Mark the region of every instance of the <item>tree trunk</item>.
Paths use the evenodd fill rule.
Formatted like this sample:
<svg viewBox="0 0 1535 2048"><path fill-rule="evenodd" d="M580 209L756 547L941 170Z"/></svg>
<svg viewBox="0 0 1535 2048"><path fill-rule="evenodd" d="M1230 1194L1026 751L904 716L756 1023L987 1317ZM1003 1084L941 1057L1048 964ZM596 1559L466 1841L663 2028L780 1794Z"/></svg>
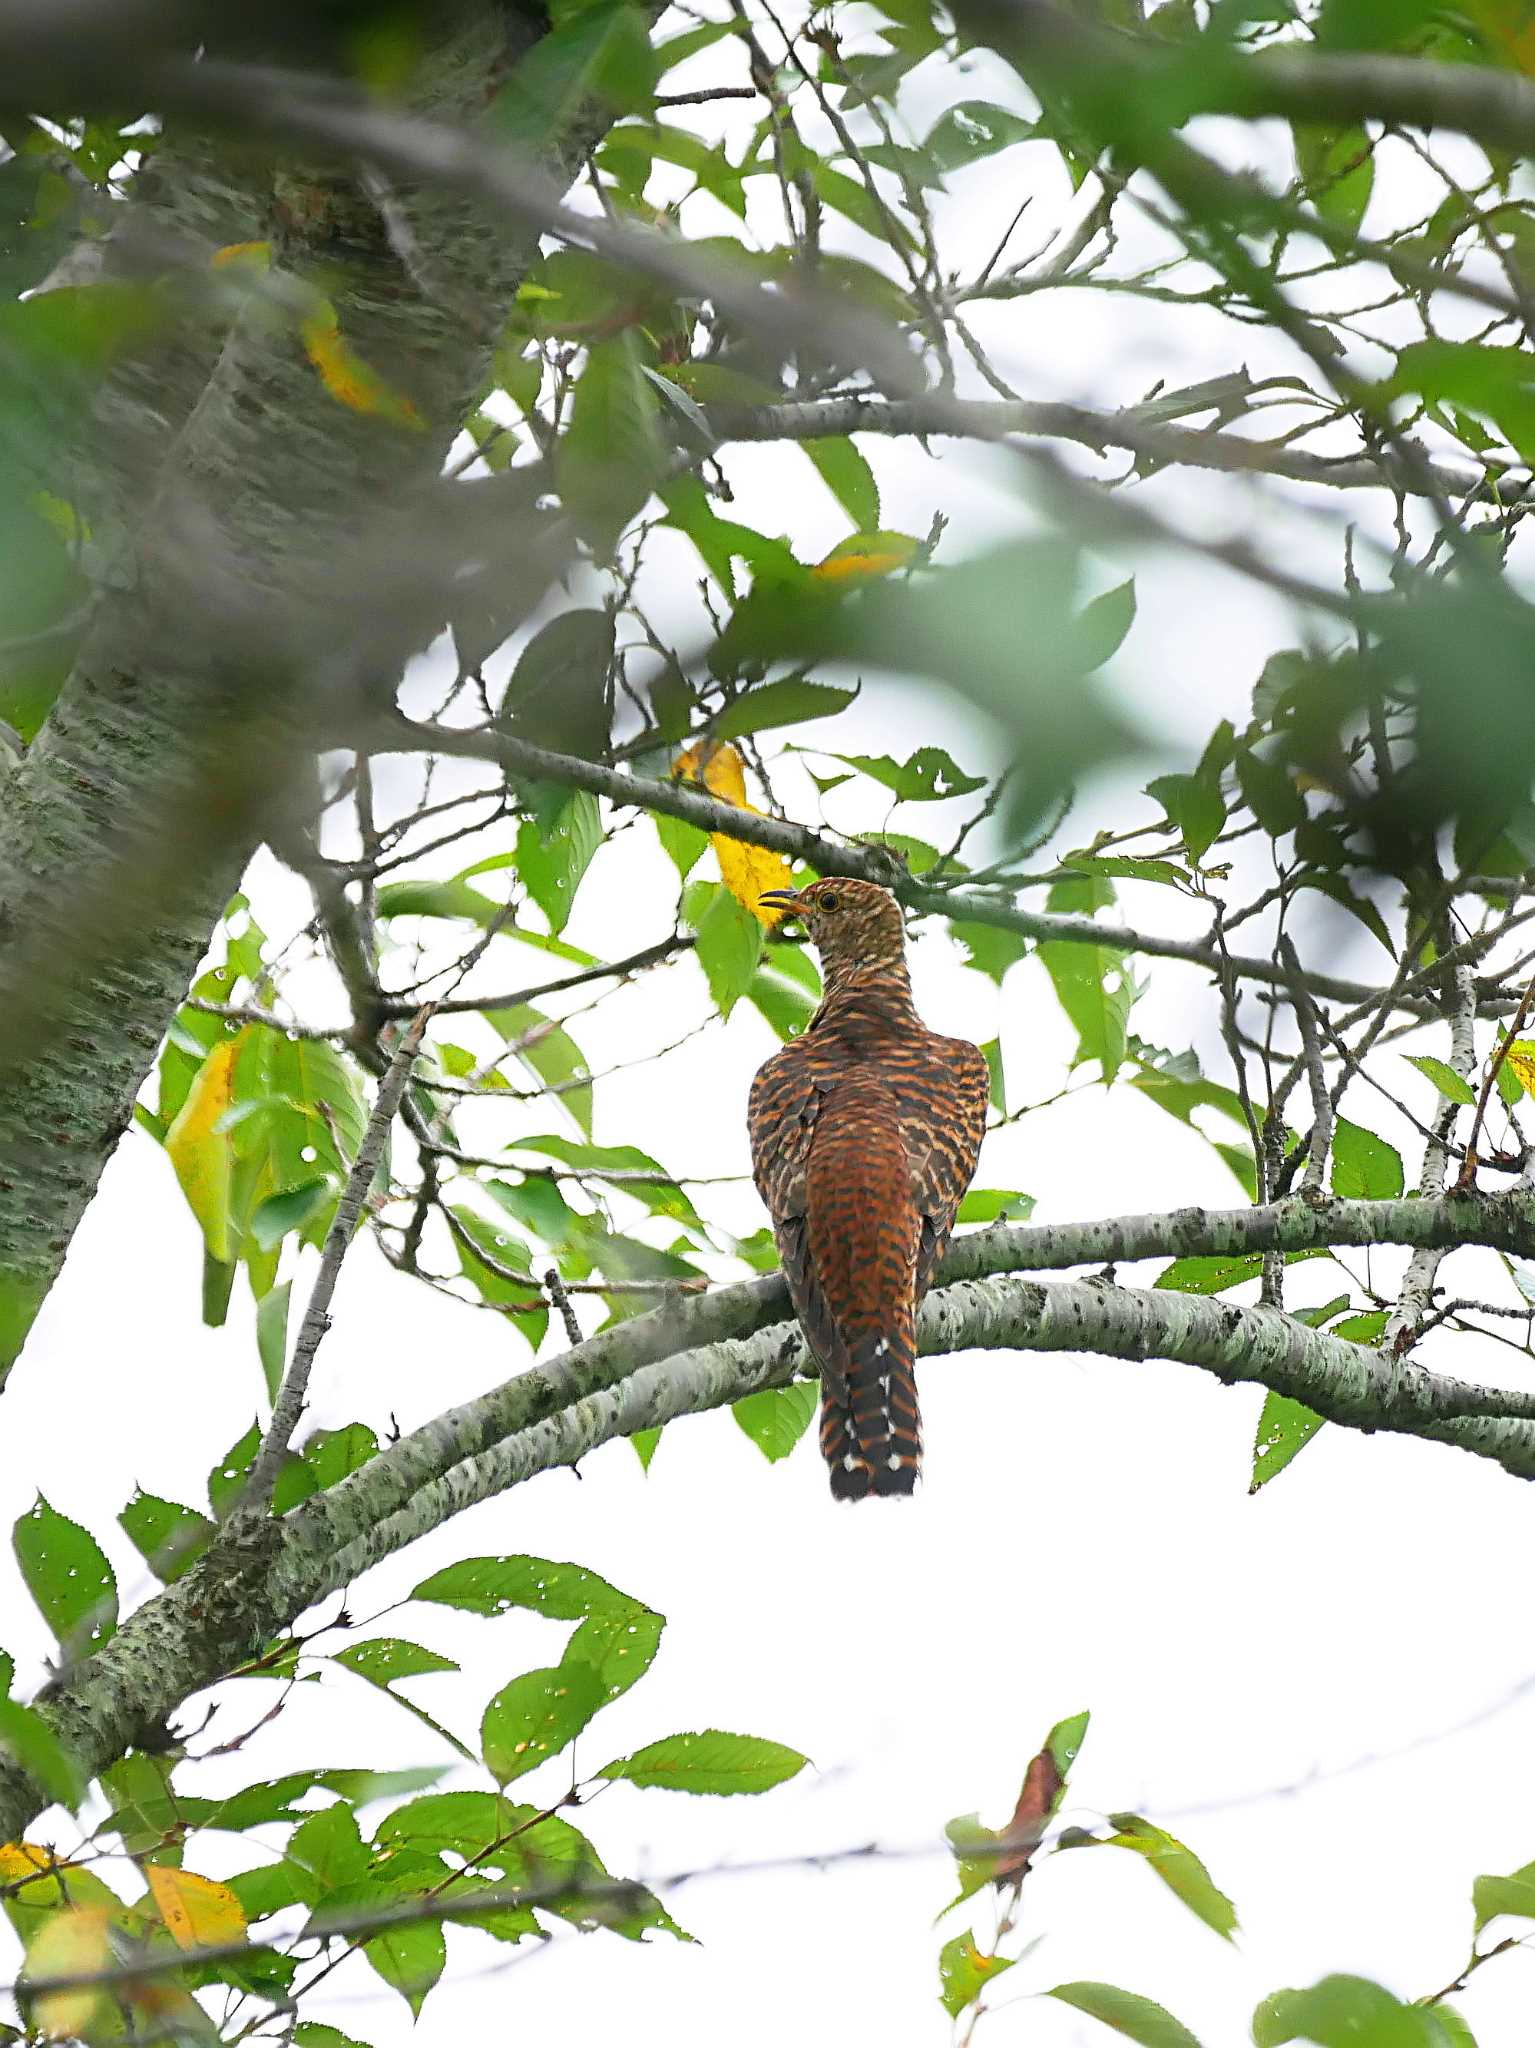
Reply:
<svg viewBox="0 0 1535 2048"><path fill-rule="evenodd" d="M135 223L175 252L175 321L109 375L93 422L92 503L115 508L116 562L71 675L5 794L0 821L0 1381L19 1351L219 915L257 843L282 829L316 744L331 735L340 683L392 690L419 619L382 632L357 569L387 518L398 546L413 496L436 479L458 423L475 394L536 241L450 193L388 191L359 174L258 160L247 143L171 135L145 174L124 241L132 256ZM544 25L530 13L480 0L437 10L440 39L421 61L408 98L417 111L458 126L473 122ZM271 244L271 264L231 319L220 293L240 272L209 263L231 241ZM606 121L594 108L547 153L546 167L567 172Z"/></svg>

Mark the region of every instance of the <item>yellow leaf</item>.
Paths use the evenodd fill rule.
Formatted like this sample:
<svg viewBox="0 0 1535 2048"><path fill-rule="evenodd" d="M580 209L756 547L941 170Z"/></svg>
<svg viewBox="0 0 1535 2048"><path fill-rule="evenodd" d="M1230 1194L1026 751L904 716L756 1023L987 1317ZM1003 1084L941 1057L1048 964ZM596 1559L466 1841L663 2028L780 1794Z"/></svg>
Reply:
<svg viewBox="0 0 1535 2048"><path fill-rule="evenodd" d="M143 1870L157 1908L178 1946L185 1950L242 1940L247 1932L246 1919L238 1898L228 1886L182 1869L146 1863Z"/></svg>
<svg viewBox="0 0 1535 2048"><path fill-rule="evenodd" d="M35 1844L23 1842L0 1845L0 1884L8 1885L33 1873L65 1868L48 1848Z"/></svg>
<svg viewBox="0 0 1535 2048"><path fill-rule="evenodd" d="M101 1908L126 1925L134 1919L130 1911L93 1870L63 1860L45 1846L23 1841L0 1846L0 1886L5 1888L4 1911L16 1932L25 1942L43 1918L67 1906Z"/></svg>
<svg viewBox="0 0 1535 2048"><path fill-rule="evenodd" d="M210 259L210 266L216 269L236 267L268 270L271 262L271 244L267 241L246 241L223 246L215 251Z"/></svg>
<svg viewBox="0 0 1535 2048"><path fill-rule="evenodd" d="M731 894L764 925L770 928L786 913L759 900L765 891L792 887L790 863L779 853L721 834L710 834L711 845L718 860L722 881ZM746 798L744 767L739 751L733 745L702 740L679 755L672 768L674 777L698 783L722 801L761 816Z"/></svg>
<svg viewBox="0 0 1535 2048"><path fill-rule="evenodd" d="M353 411L377 416L418 431L425 429L423 420L409 398L393 389L349 348L341 335L337 315L329 302L315 293L313 310L300 322L300 334L306 352L330 394Z"/></svg>
<svg viewBox="0 0 1535 2048"><path fill-rule="evenodd" d="M234 1071L245 1033L215 1043L192 1082L184 1103L166 1134L164 1144L189 1205L203 1230L208 1253L220 1263L230 1259L230 1201L233 1152L229 1134L216 1126L232 1104Z"/></svg>
<svg viewBox="0 0 1535 2048"><path fill-rule="evenodd" d="M922 544L910 536L894 532L876 532L852 536L840 543L809 573L823 583L840 584L863 582L891 574L910 565L919 553Z"/></svg>
<svg viewBox="0 0 1535 2048"><path fill-rule="evenodd" d="M110 1949L111 1910L101 1907L76 1908L51 1916L37 1932L27 1951L25 1973L28 1980L91 1975L108 1967L112 1960ZM97 1985L50 1992L32 2001L32 2024L45 2038L60 2039L84 2037L107 1997L104 1988Z"/></svg>
<svg viewBox="0 0 1535 2048"><path fill-rule="evenodd" d="M1510 1045L1505 1056L1505 1063L1513 1072L1527 1094L1535 1096L1535 1042L1520 1039Z"/></svg>

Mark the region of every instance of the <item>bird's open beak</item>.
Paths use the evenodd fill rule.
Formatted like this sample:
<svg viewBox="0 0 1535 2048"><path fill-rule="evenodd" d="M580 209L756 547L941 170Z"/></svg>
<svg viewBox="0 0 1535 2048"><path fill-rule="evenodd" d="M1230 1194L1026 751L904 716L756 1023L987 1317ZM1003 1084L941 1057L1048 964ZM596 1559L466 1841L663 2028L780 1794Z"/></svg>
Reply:
<svg viewBox="0 0 1535 2048"><path fill-rule="evenodd" d="M790 912L798 908L800 892L792 889L779 889L765 892L758 899L759 903Z"/></svg>

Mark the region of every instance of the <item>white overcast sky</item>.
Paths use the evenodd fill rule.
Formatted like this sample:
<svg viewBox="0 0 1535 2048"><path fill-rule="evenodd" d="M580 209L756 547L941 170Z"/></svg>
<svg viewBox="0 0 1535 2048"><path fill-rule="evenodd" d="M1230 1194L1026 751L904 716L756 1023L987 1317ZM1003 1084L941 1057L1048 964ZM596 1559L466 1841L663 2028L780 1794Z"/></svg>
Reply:
<svg viewBox="0 0 1535 2048"><path fill-rule="evenodd" d="M914 1503L835 1508L811 1434L787 1464L770 1469L725 1413L672 1426L647 1478L624 1443L466 1515L366 1581L353 1611L371 1614L453 1557L519 1551L586 1564L670 1617L656 1667L580 1741L586 1768L672 1730L716 1725L776 1737L808 1752L816 1768L762 1800L703 1801L615 1786L586 1822L610 1869L642 1875L877 1844L908 1854L831 1869L714 1876L667 1897L700 1946L572 1936L511 1952L459 1929L416 2039L659 2040L677 2048L863 2040L939 2048L950 2028L936 2000L939 1943L968 1924L987 1946L987 1907L931 1925L954 1887L938 1842L951 1815L1007 1816L1025 1763L1053 1721L1087 1706L1094 1723L1072 1780L1068 1819L1133 1807L1184 1835L1237 1905L1242 1929L1229 1946L1194 1921L1131 1855L1047 1857L1026 1885L1022 1932L1043 1942L996 1990L982 2043L1107 2041L1097 2024L1034 1994L1069 1978L1101 1978L1158 1998L1212 2047L1240 2039L1262 1993L1349 1969L1416 1996L1452 1977L1469 1948L1471 1878L1535 1857L1535 1658L1523 1626L1531 1493L1480 1462L1429 1446L1329 1430L1260 1498L1245 1490L1260 1395L1173 1365L995 1354L928 1361L921 1374L928 1471ZM202 1476L253 1418L260 1379L245 1288L223 1332L198 1324L198 1236L159 1149L137 1130L124 1140L3 1404L12 1511L40 1490L104 1541L128 1590L144 1576L113 1520L134 1484L201 1505ZM394 1274L362 1242L348 1259L316 1377L312 1421L410 1425L520 1369L527 1349L492 1316L452 1307ZM1258 333L1085 290L1039 296L978 315L999 366L1028 395L1114 404L1248 363L1255 373L1293 366ZM1104 586L1136 568L1141 614L1115 674L1178 767L1219 715L1239 720L1263 657L1296 635L1265 592L1185 559L1101 560ZM989 1140L979 1182L1033 1192L1041 1221L1241 1199L1214 1152L1131 1090L1094 1088ZM599 1089L599 1140L636 1142L689 1174L745 1172L745 1092L771 1036L745 1005L664 1063L623 1072ZM345 1675L305 1687L244 1753L186 1776L199 1793L310 1764L453 1763L427 1730ZM934 1027L1004 1041L1015 1100L1047 1096L1063 1082L1073 1041L1040 969L1028 962L997 996L930 925L913 953L919 1006ZM884 524L919 533L944 509L951 559L1018 520L1015 478L1000 453L865 444L885 494ZM557 1659L566 1630L528 1615L475 1622L423 1608L379 1624L462 1659L465 1675L417 1681L414 1696L471 1741L489 1695L522 1670ZM594 867L567 935L613 956L667 927L676 880L643 824ZM1157 503L1196 529L1251 531L1310 574L1336 576L1341 518L1371 516L1362 500L1277 522L1232 485L1186 476L1156 486ZM729 454L741 515L816 558L846 527L797 449ZM967 767L991 744L964 710L887 679L825 733L829 745L902 752L939 736ZM944 210L956 265L982 255L1026 190L1045 226L1061 216L1048 150L1025 147L961 179ZM668 1040L700 1009L701 980L687 962L626 992L575 1027L596 1069ZM389 2048L412 2033L404 2005L358 1960L336 1974L314 2016ZM1158 963L1134 1026L1155 1043L1212 1047L1208 992L1194 970ZM1518 1955L1489 1966L1460 2001L1485 2047L1524 2039L1534 1978ZM48 1641L7 1558L0 1565L0 1636L36 1682ZM306 919L308 903L263 860L252 881L263 923L278 937ZM1067 844L1127 818L1136 775L1087 791ZM209 1744L258 1719L276 1695L266 1682L222 1688ZM1384 956L1341 918L1311 932L1347 972L1378 975ZM1498 1377L1511 1354L1464 1339L1434 1355L1468 1377ZM215 1875L254 1859L250 1841L198 1842L195 1866ZM717 1194L724 1222L748 1231L762 1219L747 1182ZM1296 1300L1323 1301L1346 1284L1322 1262L1296 1270ZM1168 928L1184 908L1159 890L1129 900L1130 914ZM505 945L503 986L539 979L540 956ZM837 793L828 815L849 830L883 822ZM564 1764L521 1780L518 1796L558 1795ZM977 62L963 91L994 93L996 67ZM929 838L933 821L913 806L892 823ZM666 559L684 590L698 570L680 547ZM1272 135L1237 151L1283 162ZM927 114L953 94L935 78Z"/></svg>

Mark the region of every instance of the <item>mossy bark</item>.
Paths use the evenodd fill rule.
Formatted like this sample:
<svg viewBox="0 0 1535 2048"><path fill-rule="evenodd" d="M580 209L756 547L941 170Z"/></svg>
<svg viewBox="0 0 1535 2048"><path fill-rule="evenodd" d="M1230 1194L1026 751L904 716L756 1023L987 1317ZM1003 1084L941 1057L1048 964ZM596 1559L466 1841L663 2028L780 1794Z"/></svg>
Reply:
<svg viewBox="0 0 1535 2048"><path fill-rule="evenodd" d="M255 845L285 828L311 783L314 746L334 737L338 677L391 689L410 647L407 621L382 628L357 572L381 530L403 540L413 498L434 481L533 253L535 240L451 192L381 192L353 173L265 159L246 142L171 134L143 180L139 217L179 256L170 288L190 312L117 366L100 396L89 487L117 563L66 685L22 764L5 784L0 819L0 1379L14 1358L63 1258L177 1005ZM473 124L543 26L541 16L485 0L442 7L407 98L417 111L456 125ZM213 325L210 257L232 241L270 242L276 289L254 290L234 317ZM360 406L323 374L325 331L387 394L383 406ZM596 110L549 152L549 167L568 171L603 123Z"/></svg>

